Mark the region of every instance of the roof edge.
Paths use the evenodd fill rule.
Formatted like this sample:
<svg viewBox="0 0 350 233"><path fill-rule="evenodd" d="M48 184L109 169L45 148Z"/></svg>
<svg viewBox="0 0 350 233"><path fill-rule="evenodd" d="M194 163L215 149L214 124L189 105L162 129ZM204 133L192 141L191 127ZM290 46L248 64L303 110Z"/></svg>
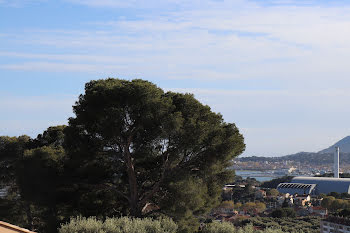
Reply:
<svg viewBox="0 0 350 233"><path fill-rule="evenodd" d="M35 232L19 227L15 225L10 224L2 221L0 221L0 227L2 227L16 231L22 233L35 233Z"/></svg>

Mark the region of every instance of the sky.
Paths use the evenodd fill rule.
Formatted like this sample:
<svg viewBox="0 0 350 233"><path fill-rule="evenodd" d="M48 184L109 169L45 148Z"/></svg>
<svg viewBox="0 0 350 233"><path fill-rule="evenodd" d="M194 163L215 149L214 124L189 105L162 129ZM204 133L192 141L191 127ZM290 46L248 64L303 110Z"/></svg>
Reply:
<svg viewBox="0 0 350 233"><path fill-rule="evenodd" d="M350 135L350 77L350 1L332 0L167 0L146 0L0 0L0 135L16 136L25 134L34 137L51 125L67 124L67 119L73 116L72 107L80 94L84 93L84 85L87 81L111 77L126 79L142 78L151 81L165 90L193 93L202 103L210 106L213 111L221 113L226 121L235 123L245 137L246 149L243 156L279 156L304 151L318 151L327 147L344 137Z"/></svg>

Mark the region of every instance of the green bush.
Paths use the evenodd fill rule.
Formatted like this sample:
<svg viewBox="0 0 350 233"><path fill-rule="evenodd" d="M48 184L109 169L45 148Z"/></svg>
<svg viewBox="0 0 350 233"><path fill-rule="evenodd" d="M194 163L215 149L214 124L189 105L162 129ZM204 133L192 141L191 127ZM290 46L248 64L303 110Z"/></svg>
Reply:
<svg viewBox="0 0 350 233"><path fill-rule="evenodd" d="M250 224L243 227L236 228L235 226L230 223L226 222L218 223L219 222L215 222L208 224L203 228L202 233L283 233L282 229L276 228L267 228L264 230L258 230L254 229L253 225Z"/></svg>
<svg viewBox="0 0 350 233"><path fill-rule="evenodd" d="M108 218L104 221L98 220L94 217L87 218L81 217L72 218L70 222L66 224L61 225L61 228L59 229L59 233L176 233L177 229L177 225L170 219L166 218L162 218L158 220L154 220L149 218L143 218L145 219L123 217L121 218Z"/></svg>
<svg viewBox="0 0 350 233"><path fill-rule="evenodd" d="M207 224L203 229L202 232L205 233L228 233L235 232L235 228L231 223L225 222L220 223L216 222L212 222L214 223Z"/></svg>
<svg viewBox="0 0 350 233"><path fill-rule="evenodd" d="M275 209L271 214L272 217L277 218L282 218L287 217L292 218L296 217L296 213L295 213L294 209L290 208L278 208L280 209Z"/></svg>
<svg viewBox="0 0 350 233"><path fill-rule="evenodd" d="M253 226L265 229L274 229L278 228L285 232L290 232L297 233L295 232L316 233L320 233L320 218L312 216L304 216L306 217L288 218L284 218L262 217L256 217L250 218L240 222L236 222L239 226L252 224Z"/></svg>

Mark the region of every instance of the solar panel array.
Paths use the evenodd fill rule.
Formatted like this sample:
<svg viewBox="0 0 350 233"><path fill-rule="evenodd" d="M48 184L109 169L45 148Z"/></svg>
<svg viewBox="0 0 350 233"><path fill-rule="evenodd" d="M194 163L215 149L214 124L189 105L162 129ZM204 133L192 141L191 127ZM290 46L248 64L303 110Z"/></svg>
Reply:
<svg viewBox="0 0 350 233"><path fill-rule="evenodd" d="M278 185L278 188L294 189L308 189L312 187L312 185L310 184L305 184L289 183L282 183Z"/></svg>

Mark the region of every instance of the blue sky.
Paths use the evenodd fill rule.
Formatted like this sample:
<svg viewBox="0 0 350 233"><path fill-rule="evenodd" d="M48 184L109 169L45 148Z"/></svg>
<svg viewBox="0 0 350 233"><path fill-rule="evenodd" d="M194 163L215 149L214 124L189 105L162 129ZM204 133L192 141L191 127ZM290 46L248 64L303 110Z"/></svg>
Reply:
<svg viewBox="0 0 350 233"><path fill-rule="evenodd" d="M317 151L350 134L349 126L350 72L350 5L349 1L303 0L261 0L257 1L241 0L180 0L148 1L91 0L0 0L0 134L15 136L23 134L35 136L51 125L66 124L68 117L73 116L71 107L89 80L111 77L130 79L141 78L149 80L166 90L194 93L196 97L216 111L222 113L226 121L236 123L246 138L247 149L244 155L278 156L303 151Z"/></svg>

